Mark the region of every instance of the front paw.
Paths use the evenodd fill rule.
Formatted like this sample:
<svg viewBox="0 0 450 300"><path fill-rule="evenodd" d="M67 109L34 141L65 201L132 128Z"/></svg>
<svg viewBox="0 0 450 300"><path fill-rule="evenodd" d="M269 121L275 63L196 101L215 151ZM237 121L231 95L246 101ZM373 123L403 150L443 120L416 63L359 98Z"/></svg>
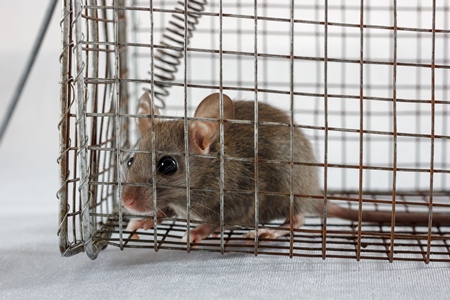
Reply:
<svg viewBox="0 0 450 300"><path fill-rule="evenodd" d="M142 228L142 229L146 230L150 229L154 227L154 220L152 219L142 219L140 220L132 219L128 224L126 231L131 231L133 232L130 237L130 239L139 240L139 235L135 233L135 231Z"/></svg>
<svg viewBox="0 0 450 300"><path fill-rule="evenodd" d="M200 225L199 225L194 229L189 232L189 244L196 243L200 243L203 239L207 238L214 230L216 228L212 226L207 224L202 224ZM188 233L186 230L186 232L182 238L182 242L186 243L188 242L187 237Z"/></svg>

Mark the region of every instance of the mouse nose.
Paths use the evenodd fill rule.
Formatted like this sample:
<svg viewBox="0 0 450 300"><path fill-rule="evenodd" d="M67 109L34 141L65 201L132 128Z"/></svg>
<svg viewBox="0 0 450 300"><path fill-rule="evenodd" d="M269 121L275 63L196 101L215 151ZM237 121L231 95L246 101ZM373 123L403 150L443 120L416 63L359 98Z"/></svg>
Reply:
<svg viewBox="0 0 450 300"><path fill-rule="evenodd" d="M134 197L130 196L124 196L122 199L122 201L125 207L130 208L132 208L135 204L136 202Z"/></svg>

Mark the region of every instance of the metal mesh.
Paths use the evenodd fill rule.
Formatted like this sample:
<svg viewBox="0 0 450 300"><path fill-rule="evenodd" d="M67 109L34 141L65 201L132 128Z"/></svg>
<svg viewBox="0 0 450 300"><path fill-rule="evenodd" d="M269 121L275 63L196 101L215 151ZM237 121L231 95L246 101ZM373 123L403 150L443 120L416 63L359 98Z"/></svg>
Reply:
<svg viewBox="0 0 450 300"><path fill-rule="evenodd" d="M197 224L194 219L167 219L154 230L139 230L140 240L133 240L125 228L131 215L121 206L121 192L124 182L123 163L132 152L138 139L134 123L137 100L143 90L149 90L167 118L187 120L204 97L210 93L221 91L233 98L270 103L288 112L292 123L303 131L314 145L326 201L360 210L405 211L432 213L450 211L449 122L448 61L449 11L448 1L332 1L207 1L189 1L65 0L63 4L61 27L62 43L61 62L60 181L60 250L66 257L84 251L93 259L105 245L129 248L200 250L295 256L340 257L358 259L450 261L450 227L430 224L422 226L374 225L330 218L308 217L305 226L276 241L252 244L241 236L251 228L236 226L230 229L222 224L217 237L211 236L198 245L191 246L181 242L183 233ZM259 229L278 225L275 219L273 224L260 225ZM180 38L189 37L189 43L180 43ZM178 59L168 61L170 54ZM223 208L223 186L220 200Z"/></svg>

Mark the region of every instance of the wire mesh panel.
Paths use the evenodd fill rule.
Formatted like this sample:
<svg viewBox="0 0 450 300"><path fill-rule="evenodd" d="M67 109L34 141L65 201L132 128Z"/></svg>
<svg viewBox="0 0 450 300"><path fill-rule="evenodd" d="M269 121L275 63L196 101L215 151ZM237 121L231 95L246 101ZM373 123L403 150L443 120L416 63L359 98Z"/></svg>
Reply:
<svg viewBox="0 0 450 300"><path fill-rule="evenodd" d="M427 2L421 1L244 1L189 1L65 0L63 4L62 19L60 155L61 185L58 195L60 202L60 246L63 256L69 256L84 250L93 260L106 245L128 248L198 250L294 256L335 257L389 260L450 261L449 121L448 74L450 66L448 58L449 12L448 1ZM284 237L273 240L247 234L252 230L262 231L283 225L284 219L264 223L263 191L259 183L265 175L262 164L273 164L275 170L284 165L292 188L284 194L291 208L286 218L293 222L295 198L313 198L316 203L328 203L355 210L355 217L350 220L336 219L326 207L307 215L304 226L288 226ZM181 238L206 220L193 209L198 189L195 163L202 159L217 160L217 205L212 209L218 216L213 233L200 242L186 243ZM211 93L219 93L221 107L217 116L219 146L215 155L195 155L190 144L189 126L199 118L192 118L199 103ZM253 133L251 155L235 155L226 144L228 124L247 125ZM264 126L278 126L280 134L273 140L286 139L288 159L264 160L265 143L258 134ZM157 149L154 142L158 140L155 122L179 122L182 128L181 149ZM296 195L293 188L301 178L294 177L296 165L318 169L321 193ZM158 160L169 155L180 157L178 164L185 171L184 181L158 185ZM226 222L233 209L227 201L231 192L251 196L252 223ZM227 185L227 163L251 164L250 189L230 192ZM131 212L122 205L122 191L129 186L142 186L147 189L149 206L144 213ZM257 103L251 119L244 121L225 117L225 97ZM317 162L295 161L294 132L300 129L311 142ZM128 166L137 152L151 156L146 167L151 177L138 181L127 180ZM264 102L285 112L286 122L267 122L259 118ZM149 149L140 148L139 120L149 121ZM164 190L182 190L179 201L159 208L164 201ZM383 211L390 221L366 222L363 211ZM404 212L422 214L420 221L400 224L398 216ZM146 91L153 103L145 113L139 111L141 95ZM131 219L145 224L135 231L126 226ZM165 139L175 138L175 132Z"/></svg>

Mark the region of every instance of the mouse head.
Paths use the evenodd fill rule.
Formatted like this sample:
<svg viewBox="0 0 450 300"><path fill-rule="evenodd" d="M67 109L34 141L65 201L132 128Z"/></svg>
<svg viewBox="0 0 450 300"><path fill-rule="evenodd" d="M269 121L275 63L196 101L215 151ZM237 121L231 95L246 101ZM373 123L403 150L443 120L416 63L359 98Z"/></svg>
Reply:
<svg viewBox="0 0 450 300"><path fill-rule="evenodd" d="M139 147L134 156L129 159L127 165L126 183L123 188L122 199L124 206L131 211L139 213L148 213L153 211L153 180L155 180L157 195L157 210L167 206L174 206L186 201L186 174L184 120L172 121L164 120L157 117L161 114L155 106L153 120L149 117L141 117L135 119L140 138ZM189 122L188 135L188 145L190 154L211 155L217 153L220 131L220 93L210 95L203 100L196 109L194 117L201 119L215 119L213 120L193 120ZM191 187L202 184L201 176L207 168L211 169L210 161L190 155L189 161ZM152 103L150 96L147 92L140 98L137 111L138 115L151 115ZM232 100L227 96L223 94L223 119L234 119L234 106ZM153 146L155 150L155 175L152 171L152 156ZM229 123L224 122L224 130L228 129ZM152 131L155 135L155 145L153 145Z"/></svg>

